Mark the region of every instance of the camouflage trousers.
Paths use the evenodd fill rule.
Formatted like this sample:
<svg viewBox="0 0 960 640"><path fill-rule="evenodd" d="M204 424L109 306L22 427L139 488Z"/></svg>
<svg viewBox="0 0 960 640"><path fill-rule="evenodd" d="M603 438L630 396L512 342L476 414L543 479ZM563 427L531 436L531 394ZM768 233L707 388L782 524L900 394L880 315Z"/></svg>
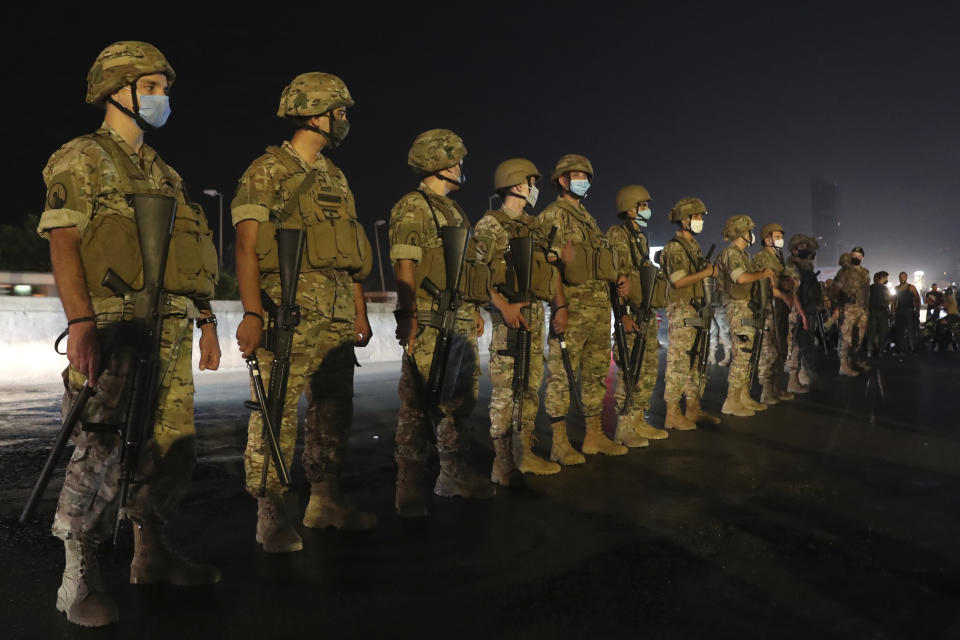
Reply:
<svg viewBox="0 0 960 640"><path fill-rule="evenodd" d="M655 315L646 325L645 329L646 337L646 345L639 373L632 392L631 404L623 413L627 415L641 414L649 409L652 392L656 383L659 363L658 354L658 324ZM618 368L615 396L616 404L618 411L622 410L626 401L623 373L622 368ZM640 338L639 334L628 335L628 348L631 353ZM614 357L618 367L622 367L615 349ZM640 324L641 329L645 328Z"/></svg>
<svg viewBox="0 0 960 640"><path fill-rule="evenodd" d="M75 447L67 466L52 528L53 535L61 539L78 538L99 544L112 536L118 512L121 444L120 427L125 423L135 363L135 339L126 327L113 326L100 327L97 334L102 348L101 362L104 367L72 437ZM159 357L159 392L152 437L144 443L130 489L127 511L133 517L155 516L165 521L172 517L186 491L196 459L192 366L193 321L184 311L163 321ZM87 378L71 366L64 371L65 392L61 408L64 418Z"/></svg>
<svg viewBox="0 0 960 640"><path fill-rule="evenodd" d="M493 319L493 332L490 347L489 374L492 387L489 409L490 415L490 435L494 438L502 438L509 434L511 429L514 397L512 386L515 359L513 355L506 353L509 328L503 322L499 313L494 311L490 314ZM523 395L522 408L522 429L533 429L539 406L539 393L544 371L544 313L542 304L537 301L530 305L530 334L531 342L528 385Z"/></svg>
<svg viewBox="0 0 960 640"><path fill-rule="evenodd" d="M686 325L686 321L694 321L700 317L697 312L689 303L671 302L667 307L668 329L668 341L666 363L664 398L667 403L678 402L684 395L689 398L698 398L700 382L700 372L695 366L691 366L689 351L693 348L698 328Z"/></svg>
<svg viewBox="0 0 960 640"><path fill-rule="evenodd" d="M455 337L452 342L439 407L443 417L437 426L437 449L439 454L456 454L464 447L468 438L469 418L476 404L478 392L480 370L475 321L472 316L468 319L457 319ZM421 388L426 388L438 332L436 328L420 325L422 329L415 340L412 355L403 357L398 392L400 402L396 435L395 458L399 467L412 462L423 463L427 461L428 449L426 430L430 428L421 409Z"/></svg>
<svg viewBox="0 0 960 640"><path fill-rule="evenodd" d="M347 446L347 439L353 413L354 327L353 322L333 321L315 313L305 313L294 334L284 408L278 439L281 451L288 468L292 465L298 430L298 403L302 393L306 392L307 406L304 427L304 450L302 459L307 478L312 484L339 476ZM264 456L270 454L263 440L263 423L260 411L253 411L249 420L247 442L244 458L247 491L254 496L259 495ZM261 346L257 351L264 387L268 392L274 354ZM279 496L285 492L272 461L269 465L266 488L268 495ZM251 399L256 399L251 386Z"/></svg>
<svg viewBox="0 0 960 640"><path fill-rule="evenodd" d="M775 300L773 304L778 305L776 319L772 313L767 316L764 339L762 345L760 357L758 364L758 377L761 384L783 373L787 355L787 334L785 330L788 325L788 313L786 307Z"/></svg>
<svg viewBox="0 0 960 640"><path fill-rule="evenodd" d="M609 307L580 305L569 299L569 313L565 339L574 375L579 371L581 379L580 386L581 400L586 417L599 416L602 411L603 398L606 392L605 380L609 369L611 346L610 338L611 314ZM548 415L554 420L564 418L570 409L570 390L562 359L559 339L551 335L548 344L548 373L545 397L545 407Z"/></svg>
<svg viewBox="0 0 960 640"><path fill-rule="evenodd" d="M750 300L728 300L726 304L726 313L730 326L733 346L731 362L728 373L728 388L735 389L752 384L750 376L750 361L755 343L756 331L753 325L753 313L750 308Z"/></svg>
<svg viewBox="0 0 960 640"><path fill-rule="evenodd" d="M840 335L839 355L841 362L848 358L851 351L856 352L864 339L867 327L868 319L867 309L858 305L848 304L843 307L843 322L841 326ZM855 328L857 331L856 341L854 334Z"/></svg>
<svg viewBox="0 0 960 640"><path fill-rule="evenodd" d="M817 330L817 315L819 311L814 307L803 309L808 322L808 329L804 329L799 315L795 311L790 314L790 329L789 333L790 343L786 365L789 372L797 372L802 368L811 376L815 369L815 338Z"/></svg>

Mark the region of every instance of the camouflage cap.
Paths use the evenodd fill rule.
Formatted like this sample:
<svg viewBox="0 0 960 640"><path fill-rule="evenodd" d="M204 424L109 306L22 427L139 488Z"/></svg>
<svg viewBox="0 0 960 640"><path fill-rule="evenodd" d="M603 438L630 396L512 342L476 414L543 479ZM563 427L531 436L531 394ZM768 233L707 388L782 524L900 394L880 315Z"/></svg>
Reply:
<svg viewBox="0 0 960 640"><path fill-rule="evenodd" d="M768 223L762 227L760 234L760 238L764 239L774 232L779 231L780 233L784 233L783 227L779 224L775 223Z"/></svg>
<svg viewBox="0 0 960 640"><path fill-rule="evenodd" d="M574 154L566 154L558 160L551 174L551 181L556 182L560 176L572 171L581 171L587 173L591 179L595 176L594 170L589 160L585 156Z"/></svg>
<svg viewBox="0 0 960 640"><path fill-rule="evenodd" d="M839 266L843 267L851 265L851 258L850 253L845 253L840 256L839 261Z"/></svg>
<svg viewBox="0 0 960 640"><path fill-rule="evenodd" d="M408 153L408 165L422 174L431 174L451 167L458 164L467 154L467 150L462 139L452 131L445 129L433 129L422 133L416 137Z"/></svg>
<svg viewBox="0 0 960 640"><path fill-rule="evenodd" d="M678 200L669 213L669 222L679 222L696 214L707 214L707 210L703 201L697 198L688 197Z"/></svg>
<svg viewBox="0 0 960 640"><path fill-rule="evenodd" d="M616 208L617 212L624 212L632 210L637 207L638 202L647 202L652 199L647 189L640 185L629 185L623 187L617 192L616 199Z"/></svg>
<svg viewBox="0 0 960 640"><path fill-rule="evenodd" d="M726 221L721 236L726 240L731 241L754 228L755 225L752 219L746 215L740 214L732 216Z"/></svg>
<svg viewBox="0 0 960 640"><path fill-rule="evenodd" d="M281 96L277 114L281 118L294 116L309 117L323 114L335 109L352 106L355 104L344 82L339 78L331 74L319 72L309 72L298 75L284 89Z"/></svg>
<svg viewBox="0 0 960 640"><path fill-rule="evenodd" d="M541 174L533 163L527 159L519 158L514 158L502 162L496 167L494 175L494 189L498 190L512 187L526 182L530 175L540 179Z"/></svg>
<svg viewBox="0 0 960 640"><path fill-rule="evenodd" d="M87 92L85 100L87 104L99 104L122 87L131 85L141 76L157 73L164 73L168 79L168 86L172 86L176 75L174 70L162 53L154 46L145 42L135 41L121 41L110 45L100 52L89 71L87 77Z"/></svg>

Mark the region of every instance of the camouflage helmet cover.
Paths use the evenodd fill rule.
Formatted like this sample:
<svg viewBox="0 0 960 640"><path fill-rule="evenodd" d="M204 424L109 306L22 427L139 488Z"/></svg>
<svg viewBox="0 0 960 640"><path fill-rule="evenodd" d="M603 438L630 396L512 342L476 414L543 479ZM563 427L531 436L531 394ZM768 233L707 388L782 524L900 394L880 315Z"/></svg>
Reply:
<svg viewBox="0 0 960 640"><path fill-rule="evenodd" d="M319 72L309 72L298 75L284 89L281 96L277 114L281 118L294 116L305 117L317 116L339 108L354 106L354 102L344 82L335 75Z"/></svg>
<svg viewBox="0 0 960 640"><path fill-rule="evenodd" d="M637 207L638 202L647 202L652 199L647 189L640 185L630 185L622 187L617 193L616 198L616 210L621 213L632 210Z"/></svg>
<svg viewBox="0 0 960 640"><path fill-rule="evenodd" d="M497 190L509 188L526 182L530 175L540 179L541 174L535 165L530 161L523 158L513 158L502 162L496 167L494 175L494 189Z"/></svg>
<svg viewBox="0 0 960 640"><path fill-rule="evenodd" d="M556 182L560 176L572 171L581 171L587 173L592 181L595 174L592 164L586 157L576 154L566 154L558 160L551 174L551 181Z"/></svg>
<svg viewBox="0 0 960 640"><path fill-rule="evenodd" d="M135 41L120 41L107 46L96 58L87 75L87 91L85 101L89 104L100 104L109 96L121 88L135 83L141 76L157 73L164 73L168 79L168 86L172 86L176 75L174 70L162 53L154 46L145 42Z"/></svg>
<svg viewBox="0 0 960 640"><path fill-rule="evenodd" d="M784 233L783 227L777 223L768 223L762 227L760 235L760 239L764 239L774 232L779 231L780 233Z"/></svg>
<svg viewBox="0 0 960 640"><path fill-rule="evenodd" d="M423 132L416 137L408 153L408 165L420 173L425 174L431 174L451 167L460 163L467 154L467 150L462 139L455 133L447 129L434 129Z"/></svg>
<svg viewBox="0 0 960 640"><path fill-rule="evenodd" d="M747 215L739 214L730 217L726 222L722 231L722 237L726 240L731 241L754 228L755 225L752 219Z"/></svg>
<svg viewBox="0 0 960 640"><path fill-rule="evenodd" d="M851 258L849 251L848 253L844 253L840 256L839 261L839 266L844 267L848 266L852 263L850 262Z"/></svg>
<svg viewBox="0 0 960 640"><path fill-rule="evenodd" d="M707 214L707 210L702 200L697 198L687 197L679 200L669 212L669 222L679 222L696 214Z"/></svg>
<svg viewBox="0 0 960 640"><path fill-rule="evenodd" d="M819 249L819 244L815 238L801 234L796 234L790 238L788 243L788 247L791 251L798 248L800 244L806 244L810 250L815 251Z"/></svg>

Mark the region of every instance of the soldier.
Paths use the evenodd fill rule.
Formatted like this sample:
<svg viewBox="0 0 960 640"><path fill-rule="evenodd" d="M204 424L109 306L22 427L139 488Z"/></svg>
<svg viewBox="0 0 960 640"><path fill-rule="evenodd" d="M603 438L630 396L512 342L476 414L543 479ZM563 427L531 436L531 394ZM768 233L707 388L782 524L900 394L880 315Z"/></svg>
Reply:
<svg viewBox="0 0 960 640"><path fill-rule="evenodd" d="M899 351L915 353L918 347L919 319L919 313L921 306L920 295L916 288L908 282L908 273L900 272L898 276L899 283L895 288L894 306L895 314L895 337Z"/></svg>
<svg viewBox="0 0 960 640"><path fill-rule="evenodd" d="M668 342L664 397L666 404L665 428L684 430L696 429L696 422L719 423L719 418L702 410L700 404L700 370L691 365L690 351L694 345L699 320L698 307L704 303L704 278L717 276L717 267L704 259L701 248L694 236L702 232L707 211L703 202L696 198L681 198L670 211L669 220L678 226L675 236L663 247L661 265L671 284L667 308L668 328ZM679 401L686 396L685 413L680 410ZM702 327L706 332L710 327Z"/></svg>
<svg viewBox="0 0 960 640"><path fill-rule="evenodd" d="M870 287L869 294L869 308L868 327L865 335L864 342L868 358L882 355L889 343L890 321L890 314L892 303L892 298L887 287L889 273L885 271L878 271L873 276L873 283Z"/></svg>
<svg viewBox="0 0 960 640"><path fill-rule="evenodd" d="M342 172L322 152L340 146L349 129L346 111L354 102L342 80L328 73L310 72L296 76L281 95L277 116L288 120L294 129L291 139L270 147L250 165L240 179L231 207L237 234L237 272L244 315L235 335L244 358L257 354L266 387L269 383L269 370L275 354L261 346L265 325L261 289L278 305L281 293L276 228L304 228L306 240L295 299L301 310L300 323L295 327L283 414L277 440L288 465L292 462L297 438L299 397L306 391L308 407L305 424L303 463L312 490L302 525L312 528L333 527L352 530L370 529L377 523L376 515L358 511L342 497L338 484L352 418L354 346L365 346L372 337L361 283L371 269L372 249L356 217L354 197ZM269 465L265 496L258 495L265 454L261 413L255 411L250 416L244 462L248 492L258 500L256 539L267 553L284 553L302 550L302 539L289 520L283 508L284 487L280 483L275 466Z"/></svg>
<svg viewBox="0 0 960 640"><path fill-rule="evenodd" d="M110 536L117 518L118 500L120 429L129 406L132 347L123 331L124 320L130 320L133 308L100 283L109 268L132 284L142 269L136 221L131 203L134 194L157 193L177 199L176 217L164 282L159 391L151 439L144 443L126 509L133 524L135 549L130 569L131 584L201 585L219 582L220 574L216 567L189 562L172 551L164 535L165 523L173 516L185 492L196 457L191 360L194 320L200 328L200 369L216 370L220 360L215 321L209 303L217 274L216 254L203 211L188 198L180 176L144 143L144 132L162 127L170 113L168 91L175 78L174 70L159 50L145 42L125 41L110 45L98 55L88 74L86 102L105 108L104 122L96 132L71 140L52 155L42 174L47 187L46 206L37 231L50 241L51 261L69 329L63 412L69 408L85 383L95 389L72 436L76 447L67 467L52 530L65 543L66 563L56 605L71 623L83 626L103 626L118 621L118 608L101 584L96 547Z"/></svg>
<svg viewBox="0 0 960 640"><path fill-rule="evenodd" d="M787 391L791 393L807 393L815 368L814 351L814 338L816 327L813 323L817 321L823 301L823 290L814 270L814 262L819 245L815 238L799 234L790 237L788 247L791 254L790 261L799 276L798 299L807 320L806 324L801 324L791 332L791 341L787 365L789 375ZM808 384L801 383L800 376L801 371L805 371Z"/></svg>
<svg viewBox="0 0 960 640"><path fill-rule="evenodd" d="M721 236L731 244L720 254L717 262L725 300L725 311L730 325L734 347L728 374L728 389L726 398L721 410L723 414L748 417L767 408L766 403L754 401L750 395L750 359L755 346L757 333L760 329L754 325L753 314L751 307L751 284L764 278L774 282L774 272L768 268L759 268L745 251L756 240L752 231L754 224L751 218L745 215L733 215L726 222Z"/></svg>
<svg viewBox="0 0 960 640"><path fill-rule="evenodd" d="M539 191L535 185L541 174L529 159L515 158L499 163L494 174L494 188L503 203L498 211L487 211L474 228L478 251L477 260L490 265L493 272L505 272L516 257L509 253L509 239L534 236L535 250L531 287L538 299L533 302L511 301L495 288L490 289L490 311L493 327L490 348L489 372L492 388L490 404L490 433L493 440L495 456L491 472L491 481L506 487L517 472L547 475L559 473L561 468L558 464L538 457L532 450L535 421L539 406L539 389L543 378L544 310L540 300L551 301L560 273L543 258L545 252L535 231L536 221L523 210L535 206ZM522 328L530 332L529 383L523 394L522 421L518 432L511 433L515 353L509 346L517 341L510 339L510 332Z"/></svg>
<svg viewBox="0 0 960 640"><path fill-rule="evenodd" d="M566 154L559 159L550 178L559 192L558 198L540 213L540 230L548 239L548 244L559 267L564 282L553 302L551 321L552 330L548 345L548 374L545 405L553 430L551 459L563 465L583 464L586 459L570 445L566 430L566 418L570 403L570 387L562 361L561 343L557 334L564 334L573 372L581 371L581 398L586 428L582 451L586 454L624 455L629 449L608 439L602 430L602 404L610 358L610 311L609 282L618 282L618 295L628 295L626 278L618 275L614 252L602 234L595 220L582 203L595 173L588 159L577 154Z"/></svg>
<svg viewBox="0 0 960 640"><path fill-rule="evenodd" d="M631 352L642 334L646 334L646 344L643 359L631 398L633 403L619 418L615 440L627 446L646 446L649 439L663 439L669 435L665 430L656 429L646 421L644 414L649 408L651 395L658 375L658 328L655 313L649 318L642 318L640 314L644 301L639 279L641 267L652 265L649 253L649 242L645 231L652 214L648 204L652 197L644 186L630 185L619 189L616 198L616 207L623 224L611 226L605 235L615 249L619 260L619 271L626 274L631 282L629 290L629 308L633 311L622 319L625 330L634 336L633 341L627 344ZM617 362L619 366L615 399L619 408L627 401L624 389L623 363ZM650 309L661 308L666 304L666 288L655 286L654 291L661 299L652 299Z"/></svg>
<svg viewBox="0 0 960 640"><path fill-rule="evenodd" d="M775 275L771 313L768 316L768 335L770 339L763 341L758 371L762 386L761 403L774 405L783 400L788 401L794 399L794 395L784 389L782 377L787 357L789 319L791 315L796 316L803 326L807 326L807 319L797 296L793 293L800 277L793 265L785 263L781 252L784 244L784 235L782 226L776 223L769 223L761 229L762 248L754 256L753 261L756 269L770 269Z"/></svg>
<svg viewBox="0 0 960 640"><path fill-rule="evenodd" d="M840 375L853 376L860 375L854 365L858 364L863 370L869 368L862 361L857 362L857 351L865 335L867 324L867 306L869 299L870 276L868 271L860 265L864 256L863 248L855 246L849 253L841 256L840 263L841 268L834 280L833 287L843 312L841 327L840 356ZM838 315L839 309L834 309L834 317ZM858 335L853 335L856 329Z"/></svg>
<svg viewBox="0 0 960 640"><path fill-rule="evenodd" d="M439 329L431 324L434 301L420 285L427 276L435 283L445 282L443 248L440 232L442 226L470 227L463 209L447 195L460 189L465 181L462 164L467 151L461 138L449 129L433 129L418 135L408 153L408 164L421 179L417 189L406 194L392 208L390 219L390 254L398 282L397 336L407 355L403 360L398 393L401 401L397 424L395 457L398 467L395 502L398 514L405 517L422 517L428 513L422 487L427 459L424 413L418 389L428 377ZM463 457L469 430L468 419L476 403L479 377L477 337L483 333L483 320L474 303L464 302L457 311L455 341L452 345L441 408L443 415L436 436L441 468L433 492L441 497L492 498L495 494L494 486L467 466ZM472 284L469 276L464 279L464 287L478 290L475 300L488 296L489 279Z"/></svg>

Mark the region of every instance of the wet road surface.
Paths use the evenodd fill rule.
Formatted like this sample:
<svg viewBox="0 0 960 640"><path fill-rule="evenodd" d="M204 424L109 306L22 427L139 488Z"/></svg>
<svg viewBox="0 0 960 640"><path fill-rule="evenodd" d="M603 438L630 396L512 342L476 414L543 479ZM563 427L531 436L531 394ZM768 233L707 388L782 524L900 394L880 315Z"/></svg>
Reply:
<svg viewBox="0 0 960 640"><path fill-rule="evenodd" d="M366 365L357 375L354 428L343 486L356 503L380 515L380 527L364 534L304 530L304 552L268 557L254 541L255 502L243 492L240 457L244 443L246 378L239 374L198 375L197 420L202 453L190 494L171 530L182 552L217 563L224 581L212 589L143 588L126 584L132 541L102 549L105 582L122 609L120 625L96 631L73 628L53 607L63 565L62 544L48 533L62 466L30 526L15 521L60 423L56 387L12 390L0 405L0 638L291 638L295 637L600 638L960 638L960 421L957 417L960 358L946 353L883 362L886 402L865 394L866 378L838 378L835 360L823 362L826 372L811 393L752 418L724 418L724 424L679 433L618 458L588 457L587 464L551 477L530 477L521 488L502 490L490 502L432 498L427 520L408 522L393 516L393 443L398 365ZM485 415L477 409L471 462L486 472L492 458ZM286 505L298 524L310 490L297 461L297 484ZM725 369L714 367L704 406L718 411L725 389ZM543 414L537 426L541 451L550 443ZM650 422L662 425L664 406L655 401ZM583 422L573 420L570 437L579 445ZM480 407L489 401L489 384L483 380Z"/></svg>

